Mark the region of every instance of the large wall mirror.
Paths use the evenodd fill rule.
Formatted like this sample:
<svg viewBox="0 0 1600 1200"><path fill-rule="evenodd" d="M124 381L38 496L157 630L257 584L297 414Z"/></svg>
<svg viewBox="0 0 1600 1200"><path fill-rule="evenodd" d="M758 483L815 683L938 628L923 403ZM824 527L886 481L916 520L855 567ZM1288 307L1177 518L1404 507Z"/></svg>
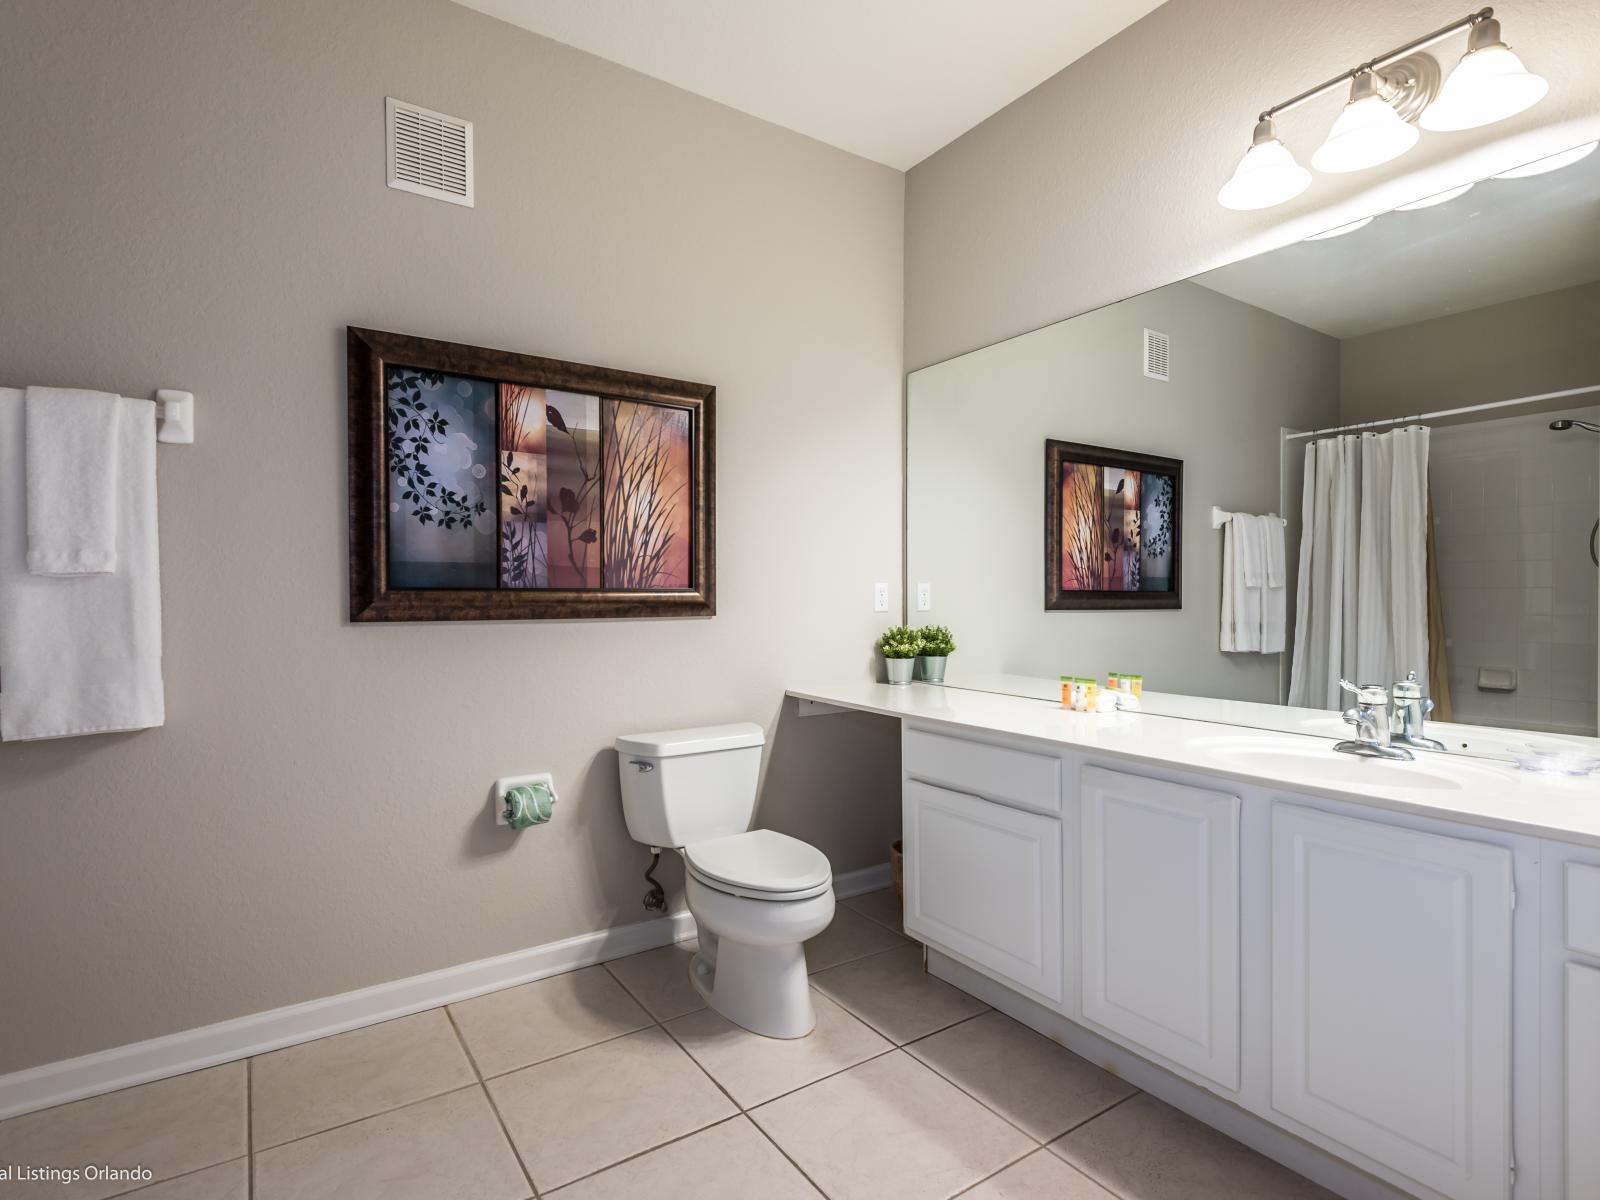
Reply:
<svg viewBox="0 0 1600 1200"><path fill-rule="evenodd" d="M1499 755L1522 741L1596 743L1600 612L1600 155L1579 149L1200 275L915 372L908 377L907 588L913 622L950 625L959 641L946 684L1059 701L1059 676L1143 675L1146 711L1344 738L1340 676L1388 686L1414 670L1437 707L1430 732L1452 750ZM1090 464L1090 482L1046 461L1050 442L1099 448L1107 462L1182 461L1175 512L1160 509L1172 480ZM1178 537L1182 606L1122 604L1118 595L1163 586ZM1047 602L1064 587L1087 587L1107 603L1062 611ZM1272 520L1234 523L1234 512Z"/></svg>

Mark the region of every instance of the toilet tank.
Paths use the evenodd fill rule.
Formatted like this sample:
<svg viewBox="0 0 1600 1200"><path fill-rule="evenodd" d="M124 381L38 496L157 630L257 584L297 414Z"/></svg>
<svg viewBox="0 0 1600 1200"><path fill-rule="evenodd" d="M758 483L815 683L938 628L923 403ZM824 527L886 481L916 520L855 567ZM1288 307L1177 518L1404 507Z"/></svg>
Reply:
<svg viewBox="0 0 1600 1200"><path fill-rule="evenodd" d="M764 732L753 722L629 735L616 739L624 813L630 835L638 842L657 847L676 848L711 838L748 831L754 812Z"/></svg>

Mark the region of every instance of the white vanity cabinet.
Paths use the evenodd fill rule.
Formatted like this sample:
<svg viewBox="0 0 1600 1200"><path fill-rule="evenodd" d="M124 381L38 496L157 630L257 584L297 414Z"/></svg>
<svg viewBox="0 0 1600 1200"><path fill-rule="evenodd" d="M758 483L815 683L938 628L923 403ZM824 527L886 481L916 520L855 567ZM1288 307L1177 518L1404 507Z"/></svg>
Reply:
<svg viewBox="0 0 1600 1200"><path fill-rule="evenodd" d="M902 800L905 875L904 926L916 938L938 946L992 975L1056 1005L1064 997L1062 927L1063 906L1062 827L1060 809L1060 764L1057 758L909 730L903 741L905 779Z"/></svg>
<svg viewBox="0 0 1600 1200"><path fill-rule="evenodd" d="M1240 960L1239 797L1233 794L1087 765L1081 772L1081 966L1082 1014L1086 1023L1121 1041L1233 1092L1239 1085Z"/></svg>
<svg viewBox="0 0 1600 1200"><path fill-rule="evenodd" d="M1500 1200L1510 1194L1512 935L1512 855L1506 847L1278 802L1271 815L1271 1107L1278 1113L1456 1200Z"/></svg>

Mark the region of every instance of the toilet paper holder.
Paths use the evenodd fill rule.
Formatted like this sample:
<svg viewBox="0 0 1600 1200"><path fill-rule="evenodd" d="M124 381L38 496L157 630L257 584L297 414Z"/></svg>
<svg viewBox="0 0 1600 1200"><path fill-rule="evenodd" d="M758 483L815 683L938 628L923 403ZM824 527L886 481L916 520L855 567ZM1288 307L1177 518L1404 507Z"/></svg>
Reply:
<svg viewBox="0 0 1600 1200"><path fill-rule="evenodd" d="M507 814L507 796L513 788L534 784L542 784L548 788L552 806L558 799L553 777L549 771L498 778L494 784L492 806L496 824L505 826L510 824Z"/></svg>

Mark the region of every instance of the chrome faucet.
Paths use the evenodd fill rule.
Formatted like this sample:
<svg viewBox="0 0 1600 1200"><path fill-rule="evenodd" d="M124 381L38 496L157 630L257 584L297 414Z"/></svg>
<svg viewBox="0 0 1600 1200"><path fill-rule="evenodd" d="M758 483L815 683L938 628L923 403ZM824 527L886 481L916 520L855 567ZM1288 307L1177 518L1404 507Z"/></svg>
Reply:
<svg viewBox="0 0 1600 1200"><path fill-rule="evenodd" d="M1381 685L1367 684L1357 685L1341 678L1339 687L1355 695L1355 705L1342 714L1344 720L1356 728L1356 739L1339 741L1333 748L1339 752L1360 756L1392 760L1411 760L1415 757L1408 748L1391 744L1388 707L1389 699L1387 690Z"/></svg>
<svg viewBox="0 0 1600 1200"><path fill-rule="evenodd" d="M1422 686L1415 671L1411 670L1404 680L1393 683L1393 707L1390 720L1391 742L1429 750L1446 751L1447 747L1439 740L1424 736L1424 720L1434 710L1434 701L1422 695Z"/></svg>

